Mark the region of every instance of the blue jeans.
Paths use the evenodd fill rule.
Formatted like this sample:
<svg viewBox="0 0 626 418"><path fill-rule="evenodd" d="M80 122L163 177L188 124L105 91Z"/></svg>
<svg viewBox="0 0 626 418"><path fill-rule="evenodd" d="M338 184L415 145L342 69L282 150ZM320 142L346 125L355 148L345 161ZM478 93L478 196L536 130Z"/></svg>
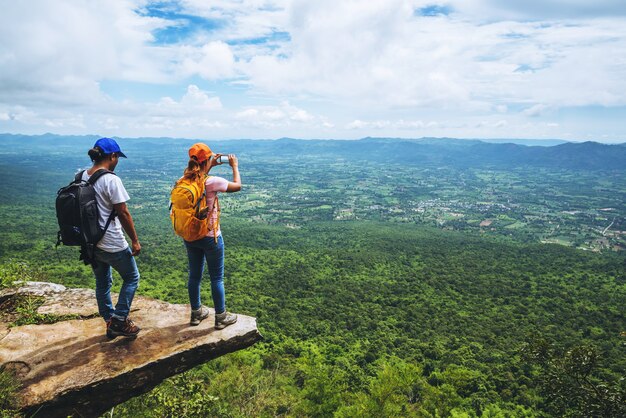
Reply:
<svg viewBox="0 0 626 418"><path fill-rule="evenodd" d="M197 309L201 308L200 288L204 267L205 258L208 267L211 283L211 290L214 306L216 313L223 313L225 310L225 294L223 282L224 264L224 246L221 234L216 241L213 237L208 237L195 241L184 241L188 256L188 261L189 275L187 284L191 309Z"/></svg>
<svg viewBox="0 0 626 418"><path fill-rule="evenodd" d="M107 321L112 317L122 320L126 319L129 314L133 298L138 285L140 275L137 266L129 248L118 252L112 253L106 252L96 248L95 251L96 266L92 267L96 278L96 298L100 315ZM112 282L111 266L115 269L123 279L123 283L119 294L118 301L114 309L112 303L110 293Z"/></svg>

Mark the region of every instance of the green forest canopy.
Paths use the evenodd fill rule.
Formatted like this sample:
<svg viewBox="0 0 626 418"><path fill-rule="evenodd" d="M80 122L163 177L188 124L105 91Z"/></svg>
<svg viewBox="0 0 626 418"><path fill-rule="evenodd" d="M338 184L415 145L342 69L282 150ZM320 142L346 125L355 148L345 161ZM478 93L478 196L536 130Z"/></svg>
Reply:
<svg viewBox="0 0 626 418"><path fill-rule="evenodd" d="M116 408L118 416L205 416L210 413L225 416L557 416L567 413L584 415L585 404L562 403L549 392L542 372L547 364L530 361L523 351L538 340L552 342L554 360L573 346L591 346L599 356L589 381L606 383L616 393L623 393L626 364L623 341L626 287L625 256L621 253L590 253L561 246L517 242L508 238L446 231L422 225L367 221L310 221L296 228L266 224L228 211L237 204L238 195L224 198L222 227L226 245L226 291L229 310L255 316L266 341L249 350L222 358L169 380L150 393ZM19 161L3 150L0 154L0 260L5 273L19 262L27 263L30 275L71 286L94 287L92 272L77 261L77 250L70 248L53 249L56 230L53 205L55 191L71 179L73 168L86 164L80 151L73 157L34 146L27 157ZM139 292L173 303L186 303L186 257L180 240L172 233L167 214L167 182L173 181L182 169L166 159L127 153L134 158L131 171L120 162L120 175L128 188L143 250L137 261L142 275ZM137 199L156 188L160 201ZM254 184L254 178L246 178L245 161L242 157L242 180ZM210 301L210 286L203 286L203 300ZM42 158L56 164L41 164Z"/></svg>

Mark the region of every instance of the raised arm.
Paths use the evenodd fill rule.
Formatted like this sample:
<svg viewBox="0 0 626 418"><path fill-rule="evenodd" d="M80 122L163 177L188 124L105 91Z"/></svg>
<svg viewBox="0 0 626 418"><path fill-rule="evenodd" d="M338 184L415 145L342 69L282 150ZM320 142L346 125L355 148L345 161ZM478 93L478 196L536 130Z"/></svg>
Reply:
<svg viewBox="0 0 626 418"><path fill-rule="evenodd" d="M226 192L231 193L240 191L242 186L240 175L238 168L238 161L237 157L233 154L229 154L229 165L231 166L233 173L233 182L228 182L228 186Z"/></svg>

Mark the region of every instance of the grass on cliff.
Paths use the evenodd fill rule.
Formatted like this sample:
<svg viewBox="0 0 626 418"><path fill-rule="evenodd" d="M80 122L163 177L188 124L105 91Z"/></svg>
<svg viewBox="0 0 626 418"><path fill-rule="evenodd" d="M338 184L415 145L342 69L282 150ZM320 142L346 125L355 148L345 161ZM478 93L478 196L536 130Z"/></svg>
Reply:
<svg viewBox="0 0 626 418"><path fill-rule="evenodd" d="M40 314L37 310L45 301L45 297L22 294L18 294L10 297L0 303L0 320L5 323L10 327L26 325L41 324L50 324L63 321L75 319L86 318L79 315L73 314L66 315L48 314ZM45 273L32 267L26 263L10 260L0 265L0 289L10 288L16 282L39 281L48 281ZM99 316L95 314L87 318Z"/></svg>

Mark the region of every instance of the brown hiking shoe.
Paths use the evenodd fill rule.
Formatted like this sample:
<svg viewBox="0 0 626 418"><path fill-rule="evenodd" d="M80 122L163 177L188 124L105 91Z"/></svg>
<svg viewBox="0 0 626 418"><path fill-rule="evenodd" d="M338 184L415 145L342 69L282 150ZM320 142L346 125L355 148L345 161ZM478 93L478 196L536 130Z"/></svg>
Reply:
<svg viewBox="0 0 626 418"><path fill-rule="evenodd" d="M209 316L210 312L209 308L203 305L202 305L199 309L191 311L190 325L195 326L199 325L201 321L205 319Z"/></svg>
<svg viewBox="0 0 626 418"><path fill-rule="evenodd" d="M112 339L118 336L131 337L135 337L139 334L140 329L133 321L128 318L124 320L120 320L115 318L111 318L107 323L107 329L106 334L108 338Z"/></svg>
<svg viewBox="0 0 626 418"><path fill-rule="evenodd" d="M223 313L215 315L215 328L218 329L222 329L228 326L237 322L237 316L238 315L227 312L223 312Z"/></svg>

